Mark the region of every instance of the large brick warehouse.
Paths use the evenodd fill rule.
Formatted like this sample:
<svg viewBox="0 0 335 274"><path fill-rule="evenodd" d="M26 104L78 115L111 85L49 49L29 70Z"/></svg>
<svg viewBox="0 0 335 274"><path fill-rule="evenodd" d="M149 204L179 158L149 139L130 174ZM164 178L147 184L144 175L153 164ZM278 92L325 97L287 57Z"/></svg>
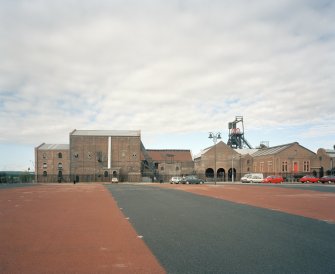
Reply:
<svg viewBox="0 0 335 274"><path fill-rule="evenodd" d="M110 182L114 176L120 181L136 182L158 180L164 179L164 170L172 169L178 170L178 174L193 172L194 167L190 150L165 150L157 153L153 150L146 150L141 140L141 132L138 130L74 130L69 137L69 144L42 144L35 148L35 173L37 182ZM174 155L173 161L162 162L161 155L168 156ZM160 158L156 162L154 158L157 154Z"/></svg>

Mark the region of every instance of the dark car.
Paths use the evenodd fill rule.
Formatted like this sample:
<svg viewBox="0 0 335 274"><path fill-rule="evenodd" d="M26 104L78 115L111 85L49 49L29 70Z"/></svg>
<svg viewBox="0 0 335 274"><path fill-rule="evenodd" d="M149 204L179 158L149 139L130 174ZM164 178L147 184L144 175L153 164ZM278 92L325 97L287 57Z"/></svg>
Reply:
<svg viewBox="0 0 335 274"><path fill-rule="evenodd" d="M192 175L190 176L186 176L182 178L181 183L184 184L203 184L204 182L205 181L201 179L196 176Z"/></svg>
<svg viewBox="0 0 335 274"><path fill-rule="evenodd" d="M308 175L306 175L299 179L299 182L303 183L307 183L312 182L310 183L315 183L319 182L320 179L314 176Z"/></svg>
<svg viewBox="0 0 335 274"><path fill-rule="evenodd" d="M335 175L330 175L328 176L324 176L319 179L320 182L323 183L333 183L331 182L335 183Z"/></svg>

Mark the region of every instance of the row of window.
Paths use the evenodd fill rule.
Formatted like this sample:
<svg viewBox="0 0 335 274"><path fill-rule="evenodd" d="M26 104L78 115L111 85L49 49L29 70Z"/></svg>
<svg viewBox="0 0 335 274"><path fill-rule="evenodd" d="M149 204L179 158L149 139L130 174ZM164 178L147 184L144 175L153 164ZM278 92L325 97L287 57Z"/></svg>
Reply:
<svg viewBox="0 0 335 274"><path fill-rule="evenodd" d="M44 158L42 159L47 159L47 154L45 153L43 153L42 157ZM58 158L61 159L62 158L62 154L60 151L58 154Z"/></svg>
<svg viewBox="0 0 335 274"><path fill-rule="evenodd" d="M102 161L102 152L98 151L100 152L97 152L97 157L99 162ZM90 152L89 151L87 155L88 159L91 159L92 157L92 153ZM74 153L73 156L75 158L79 158L79 154L78 153ZM58 158L60 159L62 158L62 154L60 151L58 154ZM47 159L47 154L45 153L43 153L43 159ZM137 154L135 153L133 153L132 156L134 158L136 158ZM125 155L124 151L122 154L122 157L126 156Z"/></svg>
<svg viewBox="0 0 335 274"><path fill-rule="evenodd" d="M96 152L96 154L98 162L102 162L103 158L103 153L101 151L97 151L99 152ZM87 158L90 159L92 159L92 153L90 152L87 153ZM79 154L75 152L73 155L74 158L77 159L79 158ZM133 158L136 158L138 154L134 153L132 155ZM124 157L126 156L126 153L124 152L122 152L121 156Z"/></svg>
<svg viewBox="0 0 335 274"><path fill-rule="evenodd" d="M62 163L58 163L58 168L60 171L63 167L63 164ZM47 163L44 162L43 165L43 169L47 169Z"/></svg>
<svg viewBox="0 0 335 274"><path fill-rule="evenodd" d="M294 161L293 160L291 169L289 169L289 162L287 161L283 161L281 164L281 172L299 172L299 163L296 161ZM310 172L310 162L308 159L307 161L303 161L303 172ZM268 161L267 164L267 172L273 172L273 163L272 161ZM259 172L265 172L265 169L264 162L260 162L259 165ZM254 168L253 166L254 172L257 172L257 163L254 163Z"/></svg>

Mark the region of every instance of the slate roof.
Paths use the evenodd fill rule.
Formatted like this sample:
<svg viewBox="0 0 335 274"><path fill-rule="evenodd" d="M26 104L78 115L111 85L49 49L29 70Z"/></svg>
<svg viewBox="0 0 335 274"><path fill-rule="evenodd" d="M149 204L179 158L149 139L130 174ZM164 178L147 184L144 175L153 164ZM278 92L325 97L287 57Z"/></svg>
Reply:
<svg viewBox="0 0 335 274"><path fill-rule="evenodd" d="M69 150L69 144L43 144L37 148L40 150Z"/></svg>
<svg viewBox="0 0 335 274"><path fill-rule="evenodd" d="M80 136L110 136L129 137L139 137L140 135L140 130L75 130L69 135Z"/></svg>
<svg viewBox="0 0 335 274"><path fill-rule="evenodd" d="M288 148L294 144L297 144L295 143L289 143L291 144L286 144L272 147L260 149L251 155L253 157L263 156L272 155L276 154Z"/></svg>
<svg viewBox="0 0 335 274"><path fill-rule="evenodd" d="M234 149L236 152L242 155L247 155L247 154L251 155L259 150L260 149L254 149L245 148L241 149Z"/></svg>
<svg viewBox="0 0 335 274"><path fill-rule="evenodd" d="M326 154L330 157L333 158L335 157L335 150L331 149L325 149Z"/></svg>

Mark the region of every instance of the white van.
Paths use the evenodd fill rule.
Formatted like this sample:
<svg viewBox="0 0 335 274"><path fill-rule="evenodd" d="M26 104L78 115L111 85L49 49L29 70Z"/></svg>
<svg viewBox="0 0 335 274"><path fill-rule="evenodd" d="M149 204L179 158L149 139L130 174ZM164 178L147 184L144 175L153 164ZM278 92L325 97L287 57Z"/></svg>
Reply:
<svg viewBox="0 0 335 274"><path fill-rule="evenodd" d="M249 179L250 179L252 174L246 174L241 178L241 182L244 183L249 183Z"/></svg>
<svg viewBox="0 0 335 274"><path fill-rule="evenodd" d="M241 182L244 183L261 183L263 181L264 177L262 173L250 173L245 175L241 178Z"/></svg>

